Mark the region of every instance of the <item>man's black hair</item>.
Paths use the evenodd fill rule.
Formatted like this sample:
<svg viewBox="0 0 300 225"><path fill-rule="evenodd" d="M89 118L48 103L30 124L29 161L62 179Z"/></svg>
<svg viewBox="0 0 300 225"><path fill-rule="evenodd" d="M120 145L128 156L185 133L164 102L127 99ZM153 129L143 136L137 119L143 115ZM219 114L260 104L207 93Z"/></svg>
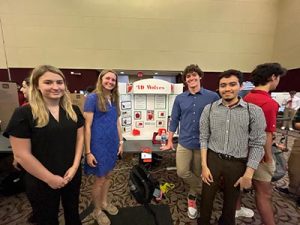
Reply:
<svg viewBox="0 0 300 225"><path fill-rule="evenodd" d="M284 68L278 63L266 63L258 65L257 65L255 69L252 71L251 75L251 79L254 85L254 86L265 85L270 81L271 81L271 78L273 75L277 77L279 76L283 76L286 74L287 70Z"/></svg>
<svg viewBox="0 0 300 225"><path fill-rule="evenodd" d="M218 84L222 78L228 78L232 76L234 76L238 78L240 86L241 84L242 86L243 80L243 73L241 71L232 69L228 69L230 70L227 70L221 73L218 78Z"/></svg>

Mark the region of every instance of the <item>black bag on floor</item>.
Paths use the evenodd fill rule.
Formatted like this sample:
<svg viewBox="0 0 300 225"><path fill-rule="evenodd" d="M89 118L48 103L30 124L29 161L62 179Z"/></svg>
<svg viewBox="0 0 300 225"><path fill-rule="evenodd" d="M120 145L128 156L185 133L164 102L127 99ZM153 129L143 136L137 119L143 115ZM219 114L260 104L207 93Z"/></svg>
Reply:
<svg viewBox="0 0 300 225"><path fill-rule="evenodd" d="M131 193L138 203L142 204L149 203L153 197L153 193L156 186L157 186L158 182L154 180L150 173L149 173L143 165L134 165L130 173L129 180L129 185L130 191Z"/></svg>
<svg viewBox="0 0 300 225"><path fill-rule="evenodd" d="M3 195L8 196L20 193L25 191L24 178L24 172L22 171L15 171L17 172L12 172L3 179L0 185L0 191Z"/></svg>
<svg viewBox="0 0 300 225"><path fill-rule="evenodd" d="M158 222L156 216L154 212L151 208L149 204L152 200L155 187L159 186L159 184L151 175L142 164L138 165L134 165L132 169L129 176L129 185L130 191L131 193L138 203L142 204L150 214L152 214L154 221L155 224L158 225Z"/></svg>

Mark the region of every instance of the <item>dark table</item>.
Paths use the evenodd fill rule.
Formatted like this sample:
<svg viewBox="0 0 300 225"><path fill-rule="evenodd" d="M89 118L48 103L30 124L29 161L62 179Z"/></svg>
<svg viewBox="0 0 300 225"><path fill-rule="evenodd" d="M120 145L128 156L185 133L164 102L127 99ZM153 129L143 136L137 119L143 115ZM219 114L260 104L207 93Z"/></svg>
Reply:
<svg viewBox="0 0 300 225"><path fill-rule="evenodd" d="M138 153L142 151L144 149L142 148L148 147L153 150L151 151L154 152L159 153L157 152L163 153L174 152L174 150L161 151L160 149L161 145L159 144L152 144L152 141L150 140L128 140L124 141L124 153ZM174 147L176 147L175 145Z"/></svg>

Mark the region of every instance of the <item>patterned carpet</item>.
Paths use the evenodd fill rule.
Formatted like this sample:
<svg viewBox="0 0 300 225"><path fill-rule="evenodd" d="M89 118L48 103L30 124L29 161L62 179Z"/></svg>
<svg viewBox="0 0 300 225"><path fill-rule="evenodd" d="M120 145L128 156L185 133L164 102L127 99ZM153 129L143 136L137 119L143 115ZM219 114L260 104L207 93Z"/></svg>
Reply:
<svg viewBox="0 0 300 225"><path fill-rule="evenodd" d="M175 153L163 155L164 159L161 165L152 171L152 175L162 183L167 182L175 184L175 188L168 193L165 198L159 203L151 202L154 204L164 204L169 205L174 225L193 225L197 224L195 220L190 220L187 216L186 193L187 187L183 184L182 180L178 178L175 171L171 171L164 169L168 166L175 166ZM111 201L118 207L126 207L138 205L130 194L128 186L128 177L130 169L133 165L137 163L137 156L127 155L123 160L118 162L113 174L110 196ZM26 221L31 210L24 193L21 193L10 197L0 196L0 225L28 224ZM294 200L290 197L279 193L274 188L273 197L273 204L275 215L276 225L296 225L300 224L300 208L297 207ZM80 210L83 224L97 224L89 214L91 207L91 185L93 181L93 177L89 176L83 176L80 200ZM243 225L248 224L255 225L262 224L256 208L254 198L254 193L247 193L243 195L242 204L245 206L254 210L255 214L254 218L239 218L236 224ZM222 193L218 193L217 197L214 204L214 210L211 223L215 224L221 212L222 202ZM275 186L285 187L288 183L288 176L273 184ZM62 225L63 223L62 210L60 210L60 219ZM293 142L293 138L289 138L289 147Z"/></svg>

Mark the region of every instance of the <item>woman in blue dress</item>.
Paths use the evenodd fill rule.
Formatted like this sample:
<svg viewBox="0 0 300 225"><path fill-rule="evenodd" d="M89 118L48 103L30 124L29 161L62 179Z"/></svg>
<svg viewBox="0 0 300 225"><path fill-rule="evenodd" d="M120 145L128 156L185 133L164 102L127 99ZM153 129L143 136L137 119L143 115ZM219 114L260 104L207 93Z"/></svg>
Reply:
<svg viewBox="0 0 300 225"><path fill-rule="evenodd" d="M103 211L115 216L118 212L118 209L110 203L107 199L108 192L110 184L110 178L111 172L115 166L118 155L123 153L123 146L121 126L119 118L120 112L119 104L118 81L118 77L116 72L112 70L103 70L100 74L97 82L95 92L87 96L84 108L85 122L85 144L86 158L85 171L86 173L95 175L95 181L93 186L92 195L95 207L93 214L94 219L101 225L110 225L110 220Z"/></svg>

